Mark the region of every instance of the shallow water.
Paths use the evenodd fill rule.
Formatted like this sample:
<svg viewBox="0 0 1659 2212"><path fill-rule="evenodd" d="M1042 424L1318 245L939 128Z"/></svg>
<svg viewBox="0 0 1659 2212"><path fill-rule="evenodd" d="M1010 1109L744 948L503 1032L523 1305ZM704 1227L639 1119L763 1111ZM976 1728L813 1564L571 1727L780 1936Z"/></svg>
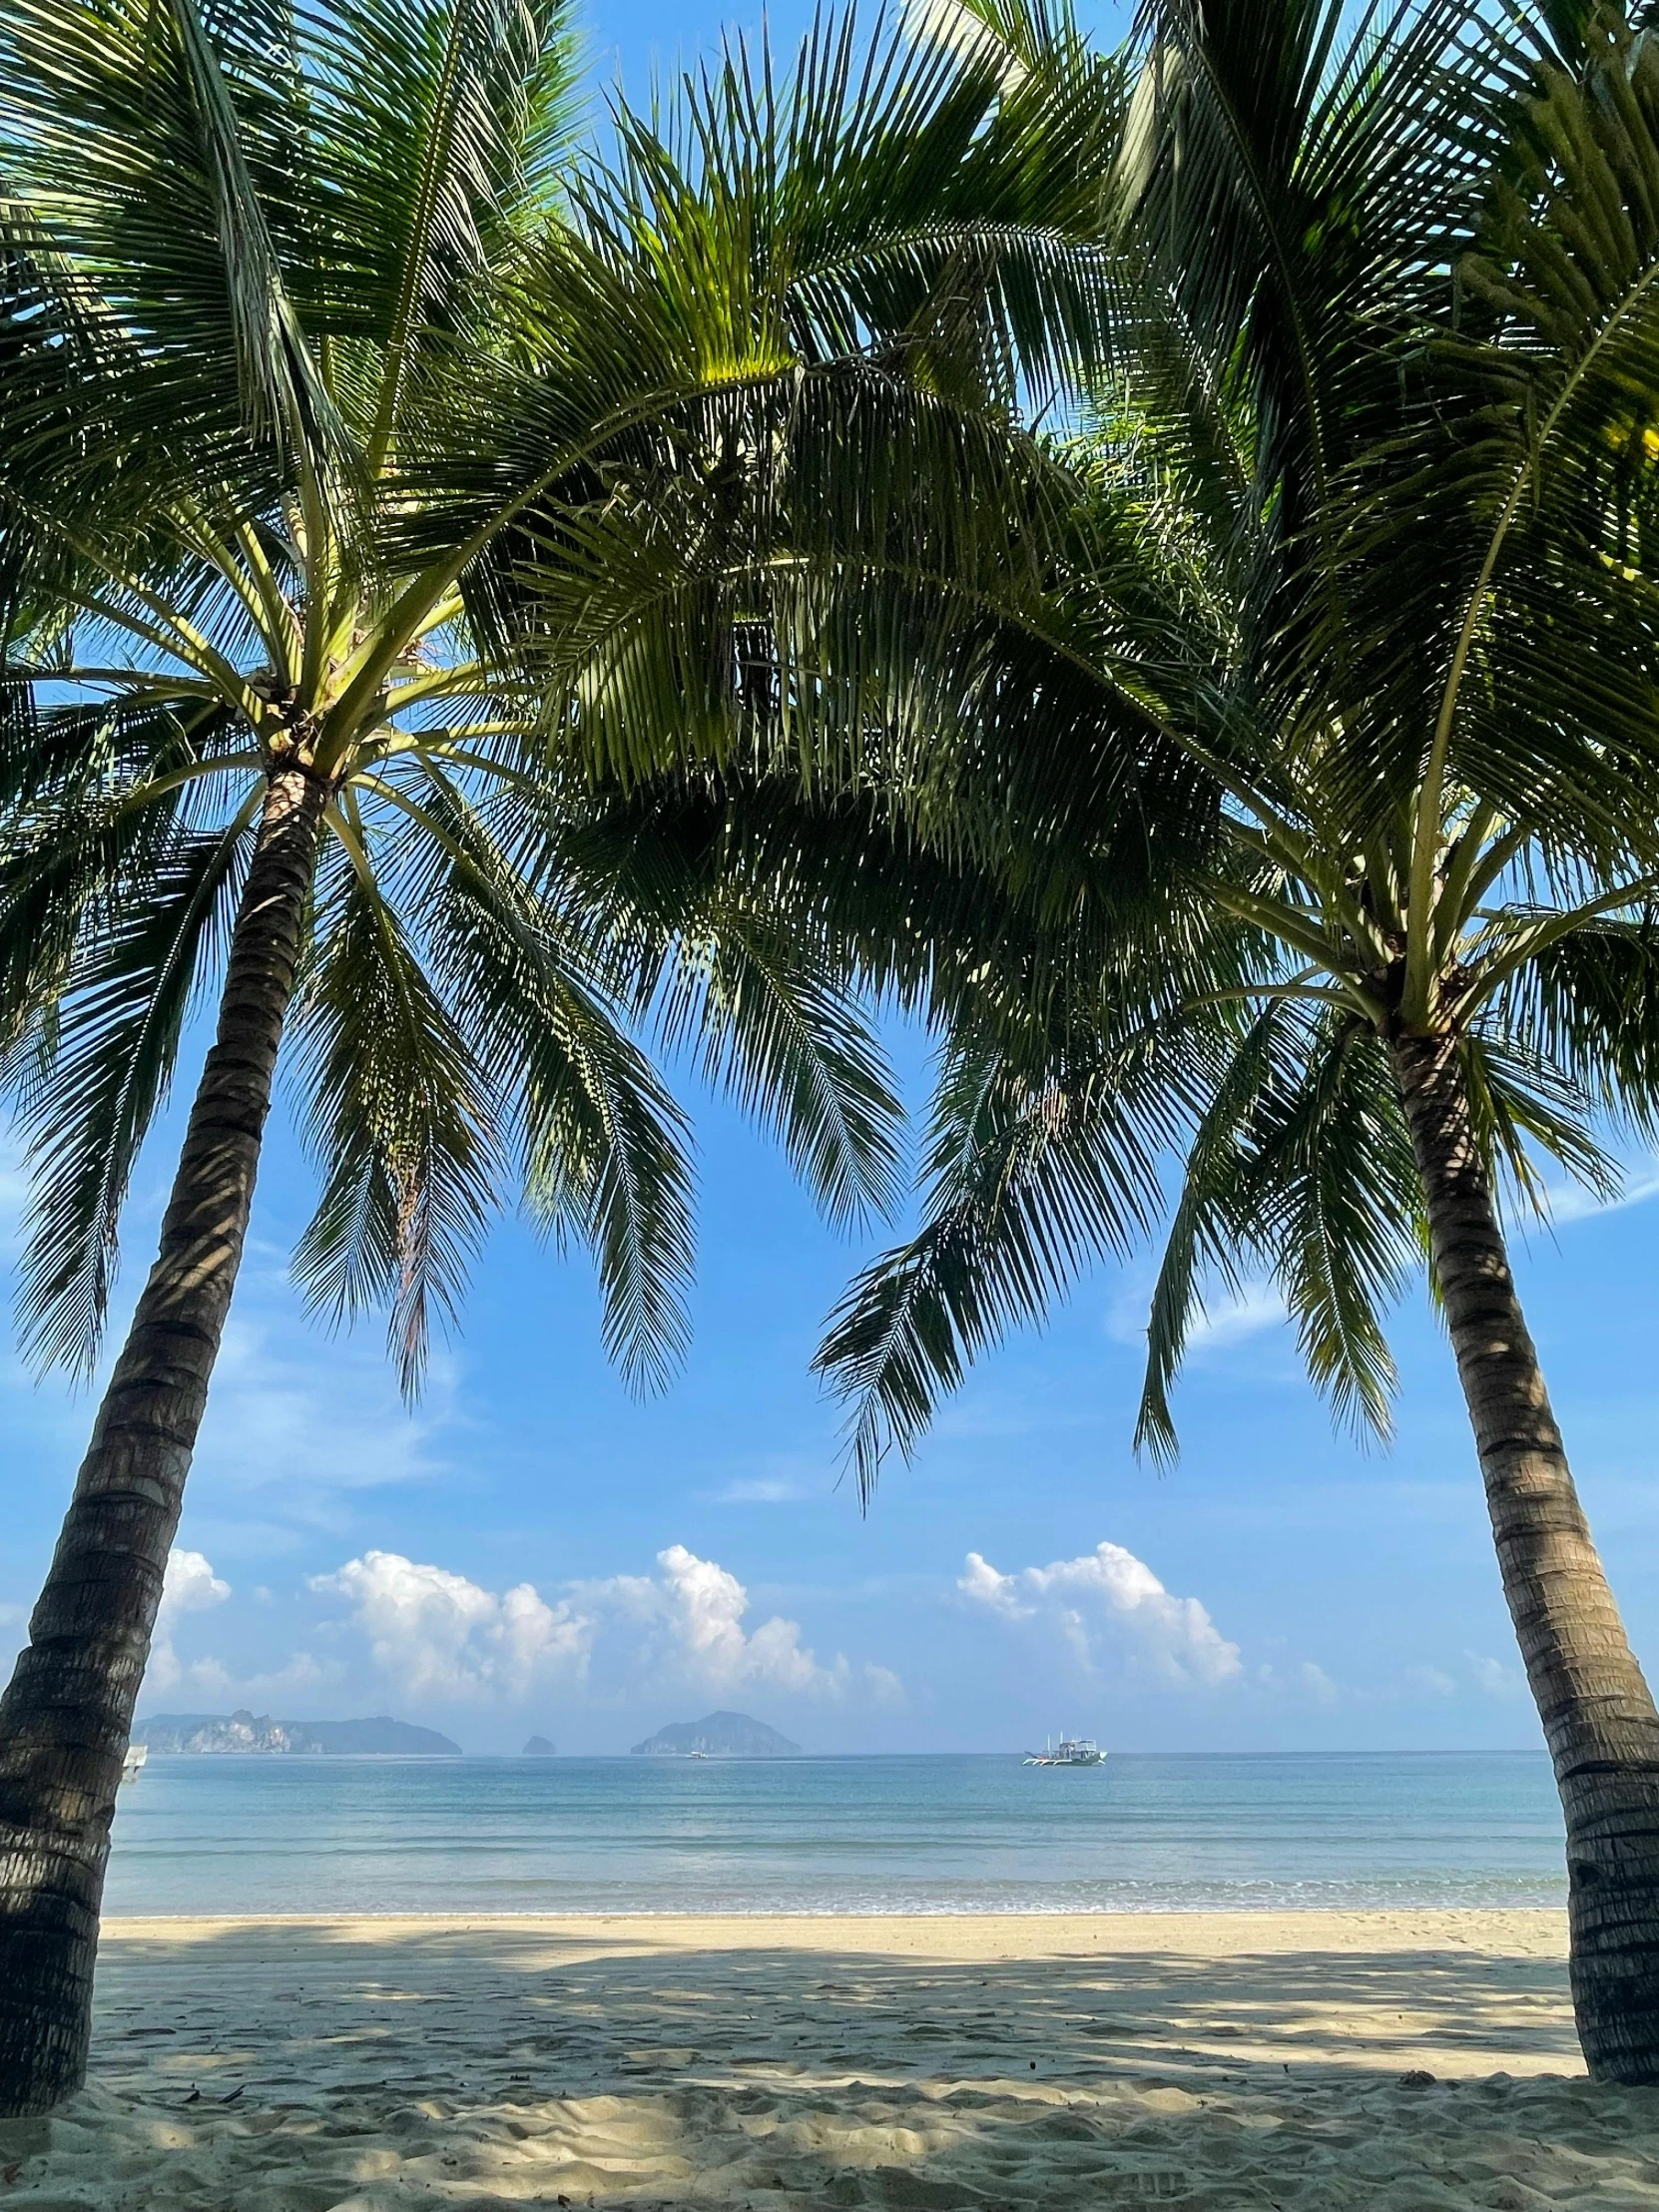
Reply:
<svg viewBox="0 0 1659 2212"><path fill-rule="evenodd" d="M621 1758L386 1760L157 1756L121 1795L106 1908L111 1914L770 1912L876 1913L1270 1910L1559 1905L1564 1897L1560 1822L1547 1761L1540 1753L1208 1757L1114 1756L1102 1770L1033 1770L999 1755L693 1762Z"/></svg>

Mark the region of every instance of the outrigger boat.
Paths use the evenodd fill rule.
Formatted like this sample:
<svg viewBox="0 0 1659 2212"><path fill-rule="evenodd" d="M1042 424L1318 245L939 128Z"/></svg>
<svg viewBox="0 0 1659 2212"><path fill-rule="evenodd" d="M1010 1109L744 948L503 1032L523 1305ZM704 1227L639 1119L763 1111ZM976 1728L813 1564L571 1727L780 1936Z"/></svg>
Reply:
<svg viewBox="0 0 1659 2212"><path fill-rule="evenodd" d="M1099 1749L1093 1739L1074 1739L1062 1737L1057 1747L1045 1746L1044 1752L1027 1754L1022 1764L1037 1767L1095 1767L1104 1763L1107 1755Z"/></svg>

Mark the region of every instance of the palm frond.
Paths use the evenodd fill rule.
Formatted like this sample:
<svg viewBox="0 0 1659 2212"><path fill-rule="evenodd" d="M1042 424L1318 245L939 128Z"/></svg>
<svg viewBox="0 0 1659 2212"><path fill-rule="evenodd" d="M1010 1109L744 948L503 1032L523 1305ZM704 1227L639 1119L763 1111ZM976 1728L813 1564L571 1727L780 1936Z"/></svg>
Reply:
<svg viewBox="0 0 1659 2212"><path fill-rule="evenodd" d="M1173 1212L1149 1306L1147 1366L1135 1427L1135 1448L1148 1448L1157 1462L1172 1463L1178 1444L1169 1398L1195 1317L1202 1312L1205 1275L1217 1275L1229 1294L1238 1294L1242 1252L1250 1249L1254 1224L1241 1202L1243 1133L1272 1074L1280 1033L1292 1016L1283 1003L1274 1001L1258 1013L1240 1039L1198 1121L1186 1153L1179 1196Z"/></svg>
<svg viewBox="0 0 1659 2212"><path fill-rule="evenodd" d="M293 1269L309 1305L339 1322L376 1307L387 1308L390 1345L406 1394L419 1389L433 1321L452 1322L469 1267L483 1240L503 1179L502 1104L426 971L421 951L377 886L341 859L324 882L316 945L297 1009L294 1076L303 1091L307 1139L325 1174L319 1205L294 1254Z"/></svg>
<svg viewBox="0 0 1659 2212"><path fill-rule="evenodd" d="M533 857L539 842L535 817L513 824L510 842L446 784L429 795L430 819L444 829L444 843L423 849L418 896L434 972L475 1056L511 1099L526 1211L554 1239L576 1235L594 1254L604 1298L604 1343L631 1385L663 1387L685 1351L694 1242L685 1116L628 1030L614 993L628 972L627 924L619 945L604 916L576 911Z"/></svg>
<svg viewBox="0 0 1659 2212"><path fill-rule="evenodd" d="M172 1077L185 1018L203 979L223 949L240 878L249 856L251 813L245 811L224 831L178 837L128 885L131 895L72 974L70 989L53 1005L49 1032L25 1069L20 1119L33 1174L28 1235L20 1270L17 1310L24 1347L42 1367L60 1364L90 1374L108 1305L120 1213L135 1160Z"/></svg>
<svg viewBox="0 0 1659 2212"><path fill-rule="evenodd" d="M666 1044L694 1048L707 1078L725 1088L747 1115L779 1137L798 1173L830 1221L843 1230L891 1213L899 1199L901 1103L884 1055L855 999L814 947L799 915L765 911L727 896L700 917L701 931L678 949L673 983L660 1017Z"/></svg>
<svg viewBox="0 0 1659 2212"><path fill-rule="evenodd" d="M847 1447L861 1498L867 1502L889 1449L909 1455L941 1392L957 1384L968 1363L1067 1292L1082 1267L1105 1252L1126 1257L1157 1213L1159 1156L1173 1134L1167 1102L1145 1075L1146 1038L1129 1050L1059 1067L1035 1082L1021 1074L1017 1061L987 1045L952 1050L936 1088L925 1166L924 1221L918 1233L858 1275L831 1316L814 1365L850 1403Z"/></svg>
<svg viewBox="0 0 1659 2212"><path fill-rule="evenodd" d="M1504 1024L1534 1038L1540 1051L1608 1114L1628 1116L1646 1133L1659 1117L1659 944L1653 916L1645 912L1633 918L1610 916L1591 919L1538 952L1516 979Z"/></svg>

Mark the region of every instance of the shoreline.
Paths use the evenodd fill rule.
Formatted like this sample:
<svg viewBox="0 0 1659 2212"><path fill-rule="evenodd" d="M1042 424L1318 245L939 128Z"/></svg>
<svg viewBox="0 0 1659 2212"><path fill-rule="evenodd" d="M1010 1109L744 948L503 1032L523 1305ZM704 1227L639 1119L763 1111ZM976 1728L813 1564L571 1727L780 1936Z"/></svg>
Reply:
<svg viewBox="0 0 1659 2212"><path fill-rule="evenodd" d="M398 1930L461 1933L471 1929L515 1929L548 1935L645 1927L656 1938L700 1942L706 1934L764 1928L772 1944L800 1931L797 1947L815 1947L828 1928L859 1933L861 1947L874 1949L924 1929L933 1936L954 1930L983 1936L1005 1932L1010 1956L1045 1947L1033 1940L1013 1941L1013 1932L1069 1930L1101 1950L1141 1951L1151 1936L1190 1936L1204 1955L1233 1948L1222 1936L1249 1932L1281 1938L1242 1946L1300 1950L1314 1936L1338 1947L1413 1948L1425 1940L1462 1937L1485 1944L1518 1936L1542 1937L1565 1957L1565 1906L1297 1908L1275 1905L1259 1907L1082 1911L1058 1909L888 1912L803 1911L678 1912L645 1910L589 1911L413 1912L402 1909L352 1912L115 1915L103 1921L103 1940L136 1940L152 1930L208 1940L219 1931L242 1933L266 1928L329 1931L340 1940L394 1940Z"/></svg>
<svg viewBox="0 0 1659 2212"><path fill-rule="evenodd" d="M1148 1921L1201 1924L1213 1922L1310 1921L1486 1921L1510 1917L1565 1920L1565 1905L1453 1906L1403 1904L1300 1907L1277 1902L1263 1905L1083 1909L1039 1906L1027 1908L871 1910L773 1908L686 1911L632 1907L618 1910L412 1911L402 1907L320 1912L122 1913L105 1916L103 1931L141 1932L152 1927L329 1926L361 1922L383 1927L387 1923L465 1927L503 1923L602 1925L638 1922L689 1928L732 1923L871 1924L960 1923L965 1926L1002 1921L1018 1924L1056 1922L1135 1924Z"/></svg>

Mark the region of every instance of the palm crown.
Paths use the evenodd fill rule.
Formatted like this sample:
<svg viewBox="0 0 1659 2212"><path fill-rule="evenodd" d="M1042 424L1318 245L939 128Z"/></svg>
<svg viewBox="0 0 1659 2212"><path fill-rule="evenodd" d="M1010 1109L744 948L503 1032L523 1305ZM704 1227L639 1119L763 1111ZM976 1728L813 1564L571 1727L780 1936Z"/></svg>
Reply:
<svg viewBox="0 0 1659 2212"><path fill-rule="evenodd" d="M699 762L758 770L801 745L805 720L861 727L869 667L836 556L886 545L912 482L950 456L987 401L989 319L930 304L968 226L935 220L991 87L886 54L861 78L848 31L819 41L786 100L737 58L691 102L681 145L624 116L612 173L570 159L571 73L561 7L486 0L331 9L88 3L21 9L4 57L13 245L4 548L16 636L4 882L5 1012L40 1178L22 1315L42 1357L91 1358L129 1169L172 1070L186 1013L223 957L274 774L318 794L320 850L307 898L293 1046L325 1189L297 1261L309 1294L336 1313L383 1301L409 1378L505 1182L518 1179L536 1216L593 1244L606 1282L609 1340L637 1376L659 1378L682 1340L689 1215L681 1117L619 1019L654 1004L777 1126L834 1214L890 1196L894 1101L803 895L786 923L783 880L725 880L633 881L615 835L602 884L584 875L585 762L645 776ZM859 440L887 457L880 516L823 496ZM918 363L969 402L942 405ZM787 700L777 672L809 667Z"/></svg>
<svg viewBox="0 0 1659 2212"><path fill-rule="evenodd" d="M1652 358L1657 231L1585 238L1579 210L1632 192L1659 141L1659 77L1650 48L1603 31L1574 74L1559 56L1492 43L1446 78L1455 11L1402 13L1379 59L1369 30L1345 49L1329 16L1272 7L1167 17L1147 69L1165 103L1161 156L1128 144L1118 171L1136 222L1115 236L1116 324L1085 429L1031 464L1055 476L1015 519L1017 592L995 592L952 755L981 843L997 834L974 781L994 775L1003 819L1024 839L1040 821L1053 877L1070 885L1065 990L1037 1024L968 1022L939 1095L929 1221L848 1297L825 1364L860 1396L853 1441L866 1480L889 1440L911 1441L931 1401L921 1338L942 1350L937 1381L1021 1314L1036 1314L1092 1250L1128 1251L1160 1215L1172 1142L1186 1165L1154 1317L1143 1438L1171 1442L1164 1392L1205 1268L1281 1272L1314 1371L1362 1420L1384 1426L1391 1379L1379 1316L1422 1252L1421 1197L1388 1054L1399 1035L1456 1030L1485 1157L1523 1200L1540 1194L1533 1147L1605 1189L1615 1172L1594 1134L1600 1116L1651 1112L1650 925L1659 697L1654 681ZM1121 908L1099 921L1103 782L1130 755L1157 767L1136 782L1150 826L1179 830L1183 888L1130 931ZM1032 1229L1060 1203L1070 1227L1044 1252ZM1047 594L1027 596L1034 536L1045 541ZM1453 265L1465 301L1458 324L1437 310ZM1533 148L1550 129L1571 153L1548 172ZM1104 1183L1083 1162L1109 1144L1116 1173Z"/></svg>
<svg viewBox="0 0 1659 2212"><path fill-rule="evenodd" d="M311 1297L336 1314L385 1303L408 1381L499 1195L516 1180L537 1219L595 1248L612 1346L638 1378L658 1379L683 1342L689 1217L682 1120L632 1034L651 1020L776 1128L832 1215L854 1215L892 1193L896 1102L845 978L856 962L919 989L932 964L913 893L872 879L902 842L865 770L886 718L904 724L906 686L937 595L900 551L922 508L967 531L974 483L994 483L1019 361L1075 344L1088 293L1066 235L1027 213L1068 193L1043 73L1012 95L982 62L824 31L783 90L741 53L686 95L673 130L620 115L612 168L569 156L570 66L554 0L345 0L313 13L282 0L24 0L0 34L7 316L0 351L0 585L9 631L0 875L0 1033L39 1171L23 1316L40 1356L91 1359L126 1182L200 996L219 1004L154 1265L112 1374L53 1565L0 1713L0 1918L34 1961L0 1989L0 2095L14 2111L48 2106L84 2068L96 1917L120 1764L244 1239L283 1032L324 1182L297 1264Z"/></svg>
<svg viewBox="0 0 1659 2212"><path fill-rule="evenodd" d="M1174 1448L1168 1389L1207 1279L1268 1273L1286 1296L1310 1371L1349 1414L1384 1429L1394 1380L1382 1317L1426 1257L1460 1367L1507 1595L1566 1809L1578 2020L1592 2071L1649 2080L1659 2065L1651 1976L1659 1945L1659 1858L1653 1851L1659 1720L1594 1551L1509 1271L1497 1201L1542 1204L1539 1153L1606 1191L1608 1122L1651 1130L1659 1097L1654 946L1659 731L1653 556L1659 487L1659 54L1636 22L1598 10L1557 9L1501 25L1457 6L1412 7L1350 32L1337 6L1178 0L1148 9L1102 237L1110 290L1093 420L1070 450L1032 455L1033 496L1012 514L1001 588L991 574L949 755L966 798L963 834L1007 843L1017 887L1040 843L1044 897L1067 918L1045 990L958 1008L935 1106L923 1224L851 1286L820 1357L853 1401L851 1448L866 1491L889 1444L908 1448L968 1359L1063 1292L1094 1253L1127 1253L1169 1215L1137 1434L1159 1454ZM1132 928L1100 908L1101 796L1126 757L1151 768L1178 830L1158 902Z"/></svg>

